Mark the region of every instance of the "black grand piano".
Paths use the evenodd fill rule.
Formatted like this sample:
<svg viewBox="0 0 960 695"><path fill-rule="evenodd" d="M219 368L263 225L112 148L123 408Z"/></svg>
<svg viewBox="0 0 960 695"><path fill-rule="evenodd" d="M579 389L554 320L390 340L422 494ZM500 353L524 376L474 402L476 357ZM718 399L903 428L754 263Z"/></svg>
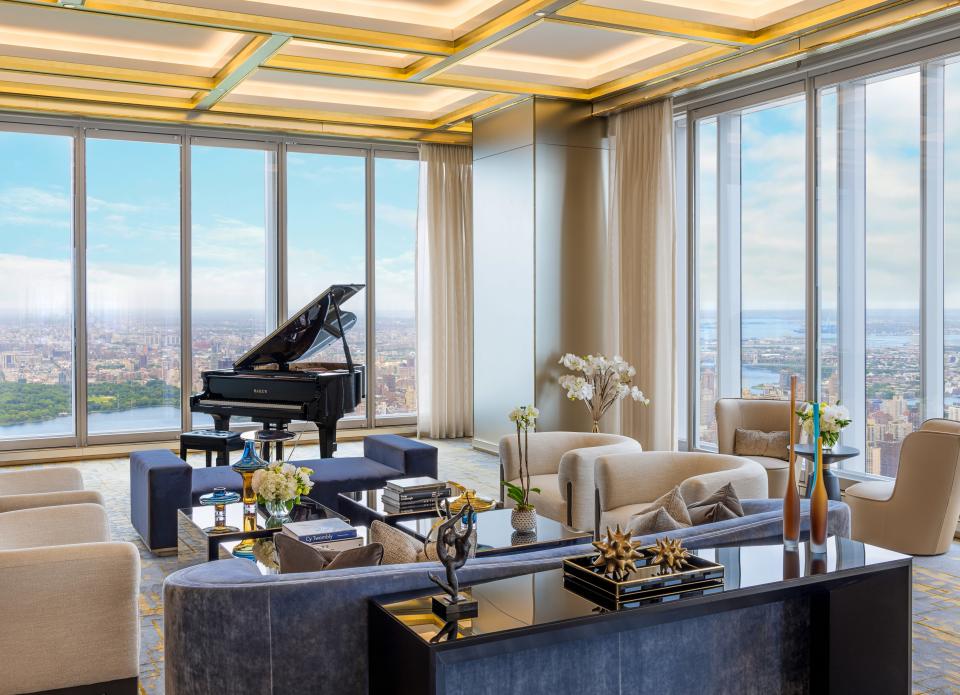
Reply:
<svg viewBox="0 0 960 695"><path fill-rule="evenodd" d="M228 430L231 416L245 416L264 424L264 428L282 430L293 420L313 421L318 427L321 457L330 458L336 449L336 422L346 413L353 412L365 395L364 367L353 363L345 334L356 322L356 315L340 309L342 304L363 289L364 285L332 285L235 362L233 370L213 370L202 373L203 391L190 397L191 411L211 414L217 430ZM342 340L346 363L310 362L311 358L336 340Z"/></svg>

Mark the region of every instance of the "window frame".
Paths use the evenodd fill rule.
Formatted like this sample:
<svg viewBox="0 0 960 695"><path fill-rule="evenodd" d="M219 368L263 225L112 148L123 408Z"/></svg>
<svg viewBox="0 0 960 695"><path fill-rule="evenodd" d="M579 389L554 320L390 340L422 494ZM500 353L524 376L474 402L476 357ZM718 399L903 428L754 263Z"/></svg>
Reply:
<svg viewBox="0 0 960 695"><path fill-rule="evenodd" d="M268 326L276 327L279 316L286 316L286 151L326 151L334 154L357 153L365 157L366 207L365 242L367 246L366 271L368 321L375 326L374 206L373 167L376 156L417 160L419 156L418 144L383 141L365 141L319 136L302 136L201 127L166 126L80 118L0 113L0 131L72 136L73 230L73 381L74 435L0 440L0 452L166 441L192 428L189 406L192 378L191 145L259 149L275 152L275 167L271 175L275 200L269 201L275 222L268 234L268 242L276 251L268 269L268 288L275 293L275 301L267 304L277 314L268 317ZM89 434L87 419L86 196L86 140L99 139L170 142L180 147L180 265L181 419L180 428L137 432ZM374 407L368 407L366 416L343 418L338 426L343 429L409 425L416 423L416 415L376 416ZM375 330L367 331L367 355L375 355ZM312 433L314 426L310 423L293 422L290 429ZM375 384L376 366L367 365L368 384ZM258 427L254 423L231 428L240 431Z"/></svg>

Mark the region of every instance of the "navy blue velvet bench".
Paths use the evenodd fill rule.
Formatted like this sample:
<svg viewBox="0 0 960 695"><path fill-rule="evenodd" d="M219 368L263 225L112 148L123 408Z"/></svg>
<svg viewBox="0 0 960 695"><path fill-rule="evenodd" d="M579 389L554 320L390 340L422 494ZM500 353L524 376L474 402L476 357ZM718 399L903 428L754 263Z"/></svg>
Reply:
<svg viewBox="0 0 960 695"><path fill-rule="evenodd" d="M130 499L132 523L149 549L156 553L174 552L177 545L177 510L198 504L199 497L216 487L241 492L241 477L228 467L193 468L171 451L164 449L133 452L130 457ZM396 435L374 435L364 438L362 456L296 461L297 465L305 466L315 470L311 477L315 484L309 496L330 508L337 509L337 495L341 492L354 492L383 487L387 480L415 476L437 477L437 448L421 442Z"/></svg>

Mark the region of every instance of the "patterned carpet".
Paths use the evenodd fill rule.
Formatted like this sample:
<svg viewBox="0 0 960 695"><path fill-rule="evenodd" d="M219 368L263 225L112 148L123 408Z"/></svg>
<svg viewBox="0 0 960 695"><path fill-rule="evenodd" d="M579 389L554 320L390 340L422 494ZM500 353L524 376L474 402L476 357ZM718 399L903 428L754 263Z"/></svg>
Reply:
<svg viewBox="0 0 960 695"><path fill-rule="evenodd" d="M938 557L916 559L914 564L913 693L935 695L960 695L960 543L955 542L948 554ZM128 497L129 491L128 460L124 458L80 463L87 488L100 490L107 502L114 538L134 542L141 551L142 571L140 607L141 615L141 693L155 695L163 694L163 640L162 585L164 578L178 568L176 557L158 558L147 551L130 523ZM456 441L430 442L440 449L440 478L454 480L488 495L495 495L498 477L498 463L496 457L472 449L466 440ZM358 441L340 444L338 456L361 456L362 446ZM317 446L303 446L295 450L294 460L318 457ZM190 457L191 465L203 466L202 454Z"/></svg>

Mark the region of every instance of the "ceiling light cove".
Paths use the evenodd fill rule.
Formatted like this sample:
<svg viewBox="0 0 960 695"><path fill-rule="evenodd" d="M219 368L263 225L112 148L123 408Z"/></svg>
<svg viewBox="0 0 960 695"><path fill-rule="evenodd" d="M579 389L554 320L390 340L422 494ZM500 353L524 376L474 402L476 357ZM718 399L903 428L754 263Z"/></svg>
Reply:
<svg viewBox="0 0 960 695"><path fill-rule="evenodd" d="M697 22L744 30L757 31L776 23L823 7L837 0L672 0L659 2L647 0L586 0L583 5L657 16L678 20Z"/></svg>

